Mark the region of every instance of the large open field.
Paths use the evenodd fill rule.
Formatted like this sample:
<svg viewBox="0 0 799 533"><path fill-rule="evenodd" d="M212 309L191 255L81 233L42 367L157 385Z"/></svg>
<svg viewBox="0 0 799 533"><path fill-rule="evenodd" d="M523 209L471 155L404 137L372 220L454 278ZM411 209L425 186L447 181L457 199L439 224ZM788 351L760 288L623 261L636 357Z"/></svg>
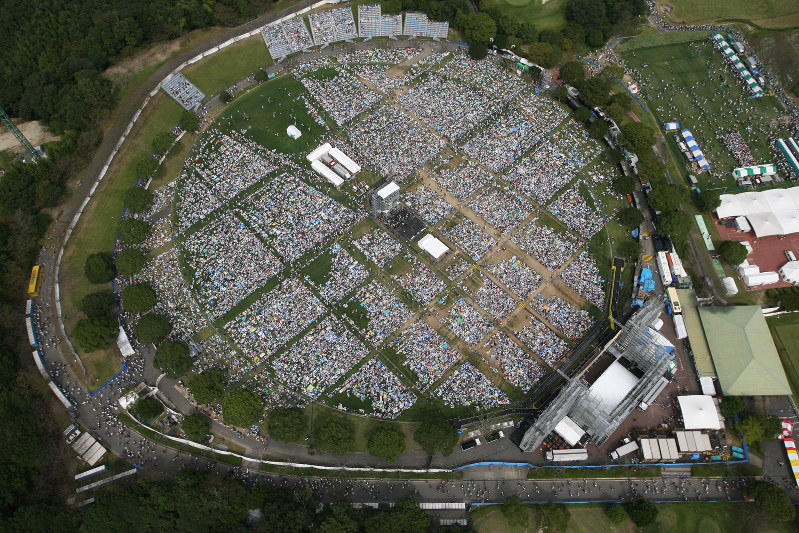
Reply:
<svg viewBox="0 0 799 533"><path fill-rule="evenodd" d="M711 23L721 21L737 21L748 22L764 28L789 28L799 26L799 6L796 2L776 0L668 0L664 2L657 2L662 6L671 6L673 10L672 17L675 21L696 24Z"/></svg>
<svg viewBox="0 0 799 533"><path fill-rule="evenodd" d="M760 59L769 70L777 79L785 90L790 93L793 88L795 96L797 93L795 88L799 82L799 29L753 36L748 39L755 49Z"/></svg>
<svg viewBox="0 0 799 533"><path fill-rule="evenodd" d="M710 163L712 171L722 176L711 179L706 172L699 175L700 185L714 187L736 186L729 172L739 165L717 136L735 129L740 133L758 163L773 162L776 158L770 144L774 138L788 131L786 124L776 122L784 114L780 103L773 97L750 99L750 94L741 81L723 66L721 55L706 38L695 41L652 46L649 39L638 48L634 41L628 44L628 49L622 53L628 64L640 74L636 80L641 88L641 97L647 104L659 125L672 120L691 130ZM673 157L684 171L687 166L671 135L667 135L667 141Z"/></svg>
<svg viewBox="0 0 799 533"><path fill-rule="evenodd" d="M768 318L767 321L783 364L785 371L790 383L795 399L799 399L799 315L795 314L788 314L780 316Z"/></svg>
<svg viewBox="0 0 799 533"><path fill-rule="evenodd" d="M235 82L273 63L262 37L258 34L233 44L218 52L184 69L183 73L189 79L209 97Z"/></svg>
<svg viewBox="0 0 799 533"><path fill-rule="evenodd" d="M542 0L487 0L480 3L482 6L498 8L502 13L512 16L520 21L533 23L539 31L558 27L564 24L565 0L552 0L542 3Z"/></svg>
<svg viewBox="0 0 799 533"><path fill-rule="evenodd" d="M632 533L638 531L657 533L727 533L746 532L752 530L751 517L747 504L731 503L675 503L673 504L658 504L659 513L656 523L649 527L639 529L628 519L620 525L613 525L605 516L605 506L600 504L568 505L571 518L568 528L564 531L570 533L589 533L611 531L625 533ZM535 531L536 505L529 505L529 523L522 526L511 526L502 514L500 506L489 506L478 508L470 513L470 521L476 532L520 532ZM795 531L796 524L770 525L759 522L757 530L764 532L782 532Z"/></svg>

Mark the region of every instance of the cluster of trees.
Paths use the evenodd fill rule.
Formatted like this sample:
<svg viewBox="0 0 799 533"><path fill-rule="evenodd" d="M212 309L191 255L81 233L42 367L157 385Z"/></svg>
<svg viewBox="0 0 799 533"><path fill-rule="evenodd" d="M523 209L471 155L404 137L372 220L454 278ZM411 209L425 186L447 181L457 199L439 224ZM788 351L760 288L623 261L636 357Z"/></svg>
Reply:
<svg viewBox="0 0 799 533"><path fill-rule="evenodd" d="M736 241L723 241L718 249L720 256L729 264L735 266L739 265L748 257L748 250L743 243Z"/></svg>
<svg viewBox="0 0 799 533"><path fill-rule="evenodd" d="M776 298L786 311L799 311L799 287L785 287L787 288L773 289L769 289L765 294L772 300Z"/></svg>
<svg viewBox="0 0 799 533"><path fill-rule="evenodd" d="M565 531L568 527L571 516L568 507L563 504L547 503L547 504L535 506L536 530L546 532L556 532ZM529 506L523 505L517 495L513 495L505 500L500 509L502 513L508 521L510 525L519 528L524 527L525 529L529 526L530 519Z"/></svg>

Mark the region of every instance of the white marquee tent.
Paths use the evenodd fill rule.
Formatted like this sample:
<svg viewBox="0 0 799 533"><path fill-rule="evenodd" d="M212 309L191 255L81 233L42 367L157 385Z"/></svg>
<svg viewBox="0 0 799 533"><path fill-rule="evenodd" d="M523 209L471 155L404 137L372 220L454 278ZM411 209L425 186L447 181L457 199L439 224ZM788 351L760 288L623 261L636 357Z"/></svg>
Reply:
<svg viewBox="0 0 799 533"><path fill-rule="evenodd" d="M678 399L683 418L685 429L689 430L712 429L716 430L721 429L720 416L714 400L711 396L703 395L691 395L689 396L679 396Z"/></svg>
<svg viewBox="0 0 799 533"><path fill-rule="evenodd" d="M799 232L799 187L793 187L782 189L772 189L760 192L748 192L732 195L721 195L721 204L716 211L718 218L722 219L745 216L758 238L773 235L785 235Z"/></svg>
<svg viewBox="0 0 799 533"><path fill-rule="evenodd" d="M779 271L780 276L782 277L784 281L794 284L799 284L799 261L790 261L781 267Z"/></svg>

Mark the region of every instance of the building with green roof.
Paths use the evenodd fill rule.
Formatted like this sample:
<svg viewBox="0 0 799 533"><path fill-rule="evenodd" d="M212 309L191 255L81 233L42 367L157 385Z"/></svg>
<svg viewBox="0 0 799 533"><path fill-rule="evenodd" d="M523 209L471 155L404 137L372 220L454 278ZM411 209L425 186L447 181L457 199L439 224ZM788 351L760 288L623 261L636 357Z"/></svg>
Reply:
<svg viewBox="0 0 799 533"><path fill-rule="evenodd" d="M724 394L746 396L778 396L791 394L790 387L768 327L760 307L756 306L730 306L728 307L699 307L698 310L704 332L719 382Z"/></svg>

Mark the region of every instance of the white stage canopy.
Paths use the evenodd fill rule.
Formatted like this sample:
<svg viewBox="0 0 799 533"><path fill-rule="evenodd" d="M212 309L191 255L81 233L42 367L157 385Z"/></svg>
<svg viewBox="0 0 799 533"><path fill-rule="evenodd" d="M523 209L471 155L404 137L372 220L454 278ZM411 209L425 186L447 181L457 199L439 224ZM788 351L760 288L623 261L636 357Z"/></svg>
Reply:
<svg viewBox="0 0 799 533"><path fill-rule="evenodd" d="M441 241L431 234L428 234L418 241L420 248L425 251L437 260L449 251L449 248Z"/></svg>
<svg viewBox="0 0 799 533"><path fill-rule="evenodd" d="M747 192L733 195L727 194L721 195L721 204L716 212L720 219L745 216L755 233L759 237L799 233L799 187L772 189L760 192Z"/></svg>
<svg viewBox="0 0 799 533"><path fill-rule="evenodd" d="M616 360L594 383L589 389L590 394L599 400L599 406L600 410L606 413L610 413L613 409L619 405L626 396L635 386L639 380L637 377Z"/></svg>
<svg viewBox="0 0 799 533"><path fill-rule="evenodd" d="M711 429L716 430L721 429L718 410L712 397L705 395L692 395L688 396L679 396L678 399L683 418L685 429L690 430Z"/></svg>
<svg viewBox="0 0 799 533"><path fill-rule="evenodd" d="M568 416L565 416L555 427L555 432L559 434L571 446L575 446L585 434L584 430Z"/></svg>

